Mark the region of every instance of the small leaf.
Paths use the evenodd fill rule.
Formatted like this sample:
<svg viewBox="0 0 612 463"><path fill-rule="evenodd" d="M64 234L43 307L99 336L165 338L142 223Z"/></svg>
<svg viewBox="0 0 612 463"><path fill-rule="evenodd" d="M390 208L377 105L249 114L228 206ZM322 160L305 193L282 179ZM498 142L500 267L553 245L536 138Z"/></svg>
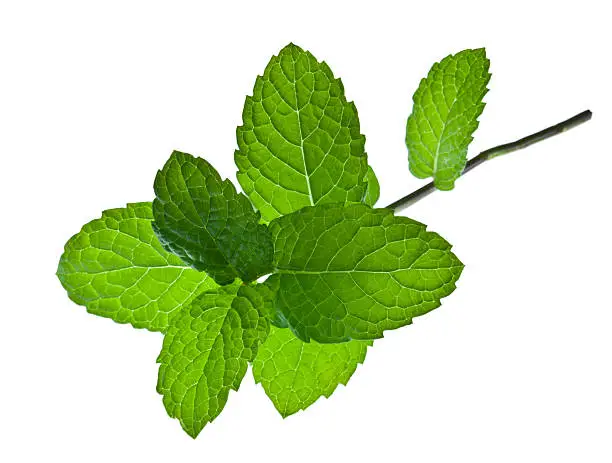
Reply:
<svg viewBox="0 0 612 463"><path fill-rule="evenodd" d="M371 166L368 166L368 168L365 179L367 184L366 190L364 196L363 203L371 207L375 205L379 198L380 194L380 186L377 178Z"/></svg>
<svg viewBox="0 0 612 463"><path fill-rule="evenodd" d="M269 321L272 325L282 328L286 328L288 325L284 316L277 308L275 304L275 299L278 288L278 275L271 275L266 281L260 284L250 285L248 290L257 294L257 297L253 293L252 298L258 297L258 304L263 314Z"/></svg>
<svg viewBox="0 0 612 463"><path fill-rule="evenodd" d="M80 232L68 241L59 262L57 276L73 301L86 307L88 312L112 319L119 323L129 323L135 327L156 331L166 331L170 316L179 308L200 293L217 286L210 277L187 266L176 256L165 251L155 235L151 226L152 218L151 203L134 203L121 208L104 211L101 217L84 225Z"/></svg>
<svg viewBox="0 0 612 463"><path fill-rule="evenodd" d="M364 149L365 137L361 135L357 111L353 103L346 100L342 83L335 77L327 64L319 61L309 52L291 44L281 50L278 56L273 56L262 75L256 79L252 97L247 97L243 112L243 125L237 129L238 150L235 154L239 182L267 222L306 206L336 202L361 202L366 188L364 180L367 169L367 157Z"/></svg>
<svg viewBox="0 0 612 463"><path fill-rule="evenodd" d="M329 397L335 390L338 384L346 385L359 364L363 363L368 346L372 345L371 341L355 341L333 344L321 344L314 342L306 343L297 338L290 330L272 327L269 336L261 346L253 364L253 373L257 383L261 383L266 393L282 416L286 417L307 408L321 397Z"/></svg>
<svg viewBox="0 0 612 463"><path fill-rule="evenodd" d="M406 142L409 152L409 170L418 178L433 177L435 186L442 190L452 190L455 181L462 173L466 163L468 146L473 139L472 135L478 126L478 119L484 108L483 98L487 92L487 85L490 79L489 64L484 48L473 50L465 50L455 55L449 55L440 62L433 65L427 77L422 80L413 98L414 104L412 114L408 117L406 136Z"/></svg>
<svg viewBox="0 0 612 463"><path fill-rule="evenodd" d="M208 422L212 422L224 408L230 390L237 390L246 372L248 362L255 357L259 344L264 341L268 333L269 325L252 298L253 293L245 290L246 286L236 283L200 295L174 318L165 338L158 360L160 364L157 389L162 396L165 407L171 417L178 418L183 428L194 439Z"/></svg>
<svg viewBox="0 0 612 463"><path fill-rule="evenodd" d="M364 205L343 205L331 204L306 208L273 221L270 226L274 238L276 275L278 288L275 299L276 306L284 315L294 332L304 341L314 340L324 343L342 342L352 339L373 339L382 337L384 330L397 328L411 323L413 318L438 307L441 299L452 292L463 268L462 264L450 250L451 245L435 233L426 231L425 225L404 217L395 216L388 209L372 209Z"/></svg>
<svg viewBox="0 0 612 463"><path fill-rule="evenodd" d="M156 198L153 203L154 229L165 249L177 255L185 262L198 270L205 271L220 284L227 284L238 278L248 282L270 272L273 248L269 231L265 225L259 224L260 216L253 208L247 197L237 192L229 180L222 181L215 169L206 161L188 154L175 151L155 179Z"/></svg>

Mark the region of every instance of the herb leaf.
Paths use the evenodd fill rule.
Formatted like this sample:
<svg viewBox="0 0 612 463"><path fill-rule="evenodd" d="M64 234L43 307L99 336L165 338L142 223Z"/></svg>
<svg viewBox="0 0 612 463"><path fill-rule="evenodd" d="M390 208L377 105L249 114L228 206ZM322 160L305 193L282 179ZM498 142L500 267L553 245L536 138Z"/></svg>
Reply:
<svg viewBox="0 0 612 463"><path fill-rule="evenodd" d="M345 386L359 364L363 363L368 346L372 345L371 341L353 341L335 344L321 344L314 342L306 343L297 338L290 330L272 327L269 336L261 346L253 363L253 373L257 383L261 383L266 393L282 416L286 417L307 408L322 396L328 398L334 391L339 383Z"/></svg>
<svg viewBox="0 0 612 463"><path fill-rule="evenodd" d="M484 108L483 98L487 92L487 85L490 79L489 64L484 48L473 50L465 50L455 55L449 55L440 62L433 65L426 78L422 79L418 88L413 97L414 104L412 114L408 117L406 136L406 142L409 152L409 170L418 178L433 177L435 186L443 191L453 189L455 180L462 174L466 162L468 146L473 139L472 135L478 126L478 119Z"/></svg>
<svg viewBox="0 0 612 463"><path fill-rule="evenodd" d="M275 263L278 281L275 303L297 335L304 341L314 340L324 343L342 342L352 339L373 339L382 337L384 330L397 328L411 323L412 318L426 313L440 305L440 299L452 292L463 268L462 264L450 250L451 245L435 233L426 231L425 225L404 217L395 216L388 209L372 209L364 205L343 205L331 204L306 208L273 221L270 226L275 242Z"/></svg>
<svg viewBox="0 0 612 463"><path fill-rule="evenodd" d="M88 312L112 319L119 323L129 323L135 327L156 331L165 331L170 317L176 310L200 293L217 286L210 277L187 266L176 256L165 251L155 235L151 226L152 218L151 203L134 203L121 208L104 211L101 217L84 225L79 233L73 236L66 244L58 265L57 276L73 301L86 307Z"/></svg>
<svg viewBox="0 0 612 463"><path fill-rule="evenodd" d="M224 408L230 390L237 390L246 372L248 362L254 359L259 345L268 334L269 325L266 319L260 315L256 300L251 298L253 294L238 282L203 294L172 319L172 324L165 336L162 350L158 358L160 365L157 390L163 397L164 406L171 417L178 418L183 428L194 439L206 424L214 420Z"/></svg>
<svg viewBox="0 0 612 463"><path fill-rule="evenodd" d="M262 76L257 77L252 97L247 97L243 111L243 125L237 128L238 149L235 154L239 182L267 222L306 206L336 202L361 202L366 186L364 179L367 169L367 158L364 149L365 137L361 135L357 111L354 104L346 100L342 83L335 78L329 66L298 46L291 44L281 50L278 56L272 57Z"/></svg>
<svg viewBox="0 0 612 463"><path fill-rule="evenodd" d="M156 177L154 186L156 197L153 203L154 229L165 249L177 255L185 262L198 270L205 271L220 284L227 284L238 278L248 282L270 272L273 248L269 231L265 225L259 224L260 216L253 208L247 197L237 191L229 180L222 181L215 169L203 159L175 151Z"/></svg>
<svg viewBox="0 0 612 463"><path fill-rule="evenodd" d="M280 328L284 328L288 327L287 322L283 315L276 306L275 301L276 293L278 289L278 275L273 274L268 277L265 282L260 284L250 285L251 291L257 292L259 298L261 298L259 303L261 312L268 320L272 324Z"/></svg>

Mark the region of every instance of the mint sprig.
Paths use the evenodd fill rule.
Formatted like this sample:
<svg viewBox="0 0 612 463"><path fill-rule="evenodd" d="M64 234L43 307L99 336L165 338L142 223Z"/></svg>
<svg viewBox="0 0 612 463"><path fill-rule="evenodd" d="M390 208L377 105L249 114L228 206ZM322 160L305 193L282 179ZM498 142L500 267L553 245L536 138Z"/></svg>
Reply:
<svg viewBox="0 0 612 463"><path fill-rule="evenodd" d="M154 179L154 203L136 203L104 212L68 241L56 272L69 297L92 313L164 334L157 387L169 415L179 420L184 430L193 438L223 410L231 390L237 390L251 362L254 375L283 418L306 408L322 397L329 397L339 384L345 384L365 357L367 348L387 330L401 328L439 305L454 289L464 267L446 240L417 221L393 214L438 189L453 189L456 178L487 160L524 148L591 119L590 111L512 143L500 145L467 160L467 149L478 124L490 75L484 49L462 51L435 64L417 90L406 133L410 171L419 178L432 177L433 181L383 209L374 209L381 187L368 161L355 105L346 99L343 86L327 64L292 43L271 59L245 103L241 126L237 128L236 175L246 194L240 193L205 160L176 150Z"/></svg>

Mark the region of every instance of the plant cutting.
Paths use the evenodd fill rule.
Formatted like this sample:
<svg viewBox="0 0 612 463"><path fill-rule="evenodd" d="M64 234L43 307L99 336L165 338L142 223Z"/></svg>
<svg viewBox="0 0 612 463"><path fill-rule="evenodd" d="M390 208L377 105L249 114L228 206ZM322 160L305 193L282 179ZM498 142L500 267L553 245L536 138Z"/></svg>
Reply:
<svg viewBox="0 0 612 463"><path fill-rule="evenodd" d="M342 82L334 76L328 65L292 43L271 59L245 102L234 155L241 192L228 180L223 180L211 164L202 158L175 151L154 179L154 200L105 211L100 218L89 222L67 242L56 274L72 300L94 314L163 334L157 387L167 411L193 438L224 409L230 390L237 390L251 363L254 376L283 418L304 409L322 397L329 397L339 384L346 384L376 339L384 337L384 332L411 324L413 319L440 306L441 300L452 293L464 267L448 242L423 224L396 213L438 189L451 191L459 177L488 160L523 148L590 120L590 110L525 138L484 151L468 160L468 149L483 109L490 75L485 49L464 50L435 63L416 91L405 131L409 171L419 179L431 178L430 183L387 206L376 207L380 189L376 175L370 167L355 105L346 99Z"/></svg>

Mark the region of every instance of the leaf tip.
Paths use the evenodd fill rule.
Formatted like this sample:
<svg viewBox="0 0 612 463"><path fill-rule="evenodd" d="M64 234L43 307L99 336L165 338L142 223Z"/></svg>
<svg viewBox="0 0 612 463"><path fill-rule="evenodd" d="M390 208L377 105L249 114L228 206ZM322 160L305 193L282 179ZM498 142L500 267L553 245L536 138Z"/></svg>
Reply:
<svg viewBox="0 0 612 463"><path fill-rule="evenodd" d="M181 421L181 425L186 434L194 440L197 438L203 428L204 427L196 426L189 426Z"/></svg>
<svg viewBox="0 0 612 463"><path fill-rule="evenodd" d="M297 45L292 42L290 42L290 43L283 47L279 53L280 54L290 52L294 52L301 53L304 51L301 47Z"/></svg>

